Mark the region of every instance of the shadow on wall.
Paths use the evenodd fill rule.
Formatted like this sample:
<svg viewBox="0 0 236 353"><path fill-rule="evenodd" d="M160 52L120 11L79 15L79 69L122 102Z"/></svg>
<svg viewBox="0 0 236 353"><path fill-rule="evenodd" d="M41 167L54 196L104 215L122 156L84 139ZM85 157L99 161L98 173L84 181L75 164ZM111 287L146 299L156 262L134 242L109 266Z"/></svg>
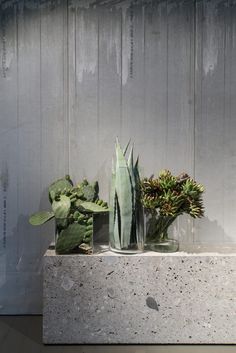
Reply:
<svg viewBox="0 0 236 353"><path fill-rule="evenodd" d="M19 233L22 238L20 245L19 253L21 254L22 262L22 271L26 270L30 268L31 271L37 272L41 272L42 264L42 259L51 242L53 241L54 237L54 224L53 219L44 225L40 226L32 226L29 222L30 213L28 216L22 215L18 218L18 229L21 230ZM48 187L42 191L38 210L32 210L32 213L37 212L40 210L51 210L51 206L48 200Z"/></svg>
<svg viewBox="0 0 236 353"><path fill-rule="evenodd" d="M193 244L180 244L181 250L191 252L205 252L203 251L212 252L224 252L231 253L236 251L236 244L232 243L232 238L226 234L223 227L215 220L210 220L207 216L202 218L194 221L194 226L193 231L194 235Z"/></svg>
<svg viewBox="0 0 236 353"><path fill-rule="evenodd" d="M42 259L54 236L54 222L52 221L46 225L39 227L35 227L29 224L29 215L20 214L17 223L13 230L9 230L6 240L6 248L0 253L0 262L1 266L0 271L0 313L4 314L7 307L7 314L18 313L25 313L26 309L20 306L27 296L27 305L29 312L36 314L41 313L42 281ZM48 193L46 188L42 193L39 205L39 209L50 209L50 203L46 202ZM33 307L33 312L29 309ZM33 212L39 210L31 210Z"/></svg>

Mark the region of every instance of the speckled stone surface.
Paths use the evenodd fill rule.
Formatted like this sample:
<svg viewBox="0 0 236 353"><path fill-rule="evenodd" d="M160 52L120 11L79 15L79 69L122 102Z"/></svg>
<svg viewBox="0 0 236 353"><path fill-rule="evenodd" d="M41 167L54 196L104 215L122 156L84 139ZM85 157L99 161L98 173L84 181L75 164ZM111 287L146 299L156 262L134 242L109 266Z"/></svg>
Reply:
<svg viewBox="0 0 236 353"><path fill-rule="evenodd" d="M140 255L116 255L108 252L100 255L64 255L56 256L54 251L48 251L44 258L44 278L43 341L48 344L97 343L143 343L164 343L213 344L236 343L236 254L189 254L183 253L167 254L147 253Z"/></svg>

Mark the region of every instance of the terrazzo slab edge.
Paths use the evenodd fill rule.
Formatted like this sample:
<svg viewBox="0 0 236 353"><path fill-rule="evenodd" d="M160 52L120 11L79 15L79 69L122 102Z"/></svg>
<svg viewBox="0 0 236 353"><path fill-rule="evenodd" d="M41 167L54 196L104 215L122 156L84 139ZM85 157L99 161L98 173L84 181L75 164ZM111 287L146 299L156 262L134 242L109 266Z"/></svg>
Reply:
<svg viewBox="0 0 236 353"><path fill-rule="evenodd" d="M47 344L152 344L236 344L236 254L195 254L191 256L185 253L165 254L148 253L134 256L107 254L85 256L72 255L58 256L52 251L48 251L44 259L43 335L43 341Z"/></svg>

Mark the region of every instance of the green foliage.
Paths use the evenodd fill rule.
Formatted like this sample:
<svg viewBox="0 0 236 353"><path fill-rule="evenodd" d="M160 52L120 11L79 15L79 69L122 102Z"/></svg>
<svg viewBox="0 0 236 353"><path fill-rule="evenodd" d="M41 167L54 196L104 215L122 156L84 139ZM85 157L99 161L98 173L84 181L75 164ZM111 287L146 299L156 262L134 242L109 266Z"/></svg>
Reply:
<svg viewBox="0 0 236 353"><path fill-rule="evenodd" d="M86 225L85 225L78 223L73 223L68 226L68 227L61 231L58 237L56 244L56 252L59 254L67 254L71 252L82 243L84 235L86 231Z"/></svg>
<svg viewBox="0 0 236 353"><path fill-rule="evenodd" d="M147 227L147 236L148 242L162 241L168 238L167 232L168 228L178 216L186 213L195 218L201 218L204 214L204 210L202 198L202 195L204 191L204 187L196 182L185 173L178 176L173 176L169 170L162 170L157 178L152 177L143 179L141 183L142 202L148 216Z"/></svg>
<svg viewBox="0 0 236 353"><path fill-rule="evenodd" d="M45 223L51 219L54 218L54 212L44 211L40 211L42 212L38 212L30 216L29 221L30 224L35 225L41 225Z"/></svg>
<svg viewBox="0 0 236 353"><path fill-rule="evenodd" d="M34 214L29 218L29 222L33 225L39 225L43 224L49 220L55 217L58 237L56 244L56 252L61 254L76 251L80 251L84 253L90 253L91 251L93 228L93 213L109 211L107 203L100 199L98 194L99 190L98 182L90 183L85 179L74 187L69 175L56 181L49 186L49 198L52 208L52 212L42 211Z"/></svg>
<svg viewBox="0 0 236 353"><path fill-rule="evenodd" d="M71 206L71 202L70 197L63 195L59 195L58 197L58 201L56 200L55 199L52 203L52 209L56 218L62 219L67 217L69 214Z"/></svg>
<svg viewBox="0 0 236 353"><path fill-rule="evenodd" d="M82 202L79 206L79 209L81 209L88 212L95 213L104 212L108 211L108 207L107 203L101 200L99 200L100 202L98 203L94 202L90 202L86 201Z"/></svg>
<svg viewBox="0 0 236 353"><path fill-rule="evenodd" d="M167 216L176 217L184 213L186 213L195 218L199 218L203 216L204 210L202 199L202 194L204 191L204 187L196 182L185 173L178 176L173 176L170 171L166 170L160 172L158 179L153 177L143 179L141 184L142 186L142 200L144 207L148 210L158 210L160 216Z"/></svg>
<svg viewBox="0 0 236 353"><path fill-rule="evenodd" d="M80 196L80 199L85 200L90 202L94 202L98 197L99 189L98 183L97 181L91 184L90 185L86 179L82 181L82 183L77 184L77 192Z"/></svg>
<svg viewBox="0 0 236 353"><path fill-rule="evenodd" d="M140 247L142 239L141 240L137 218L142 223L142 207L138 200L140 193L140 189L138 165L138 160L134 166L133 159L133 149L132 147L127 161L125 156L129 146L129 142L124 150L122 150L118 141L116 143L116 164L112 172L111 192L110 197L110 218L109 227L111 246L117 249L128 249L131 243L136 243L138 247Z"/></svg>
<svg viewBox="0 0 236 353"><path fill-rule="evenodd" d="M55 198L55 197L59 195L63 192L69 191L72 189L73 185L72 180L71 182L70 176L66 175L65 178L62 178L57 180L50 185L48 190L49 192L49 199L51 203Z"/></svg>

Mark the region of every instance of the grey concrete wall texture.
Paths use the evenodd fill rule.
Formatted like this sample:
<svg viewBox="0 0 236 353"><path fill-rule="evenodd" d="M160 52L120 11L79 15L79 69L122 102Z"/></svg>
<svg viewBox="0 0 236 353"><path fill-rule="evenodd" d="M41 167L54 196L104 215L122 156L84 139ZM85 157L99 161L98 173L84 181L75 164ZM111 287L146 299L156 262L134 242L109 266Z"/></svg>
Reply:
<svg viewBox="0 0 236 353"><path fill-rule="evenodd" d="M206 218L195 222L184 216L177 224L183 249L195 245L233 247L236 243L235 227L236 223L236 145L235 141L236 123L236 1L230 0L195 1L87 0L69 1L49 0L0 0L0 113L1 125L0 156L1 178L0 213L0 313L41 313L41 258L52 238L53 225L39 229L31 227L28 223L29 214L43 208L48 208L47 187L54 179L68 173L75 179L87 178L99 180L102 197L107 198L108 194L111 161L116 135L124 145L130 138L135 142L135 151L140 155L141 173L147 176L165 167L176 173L186 171L205 185Z"/></svg>

